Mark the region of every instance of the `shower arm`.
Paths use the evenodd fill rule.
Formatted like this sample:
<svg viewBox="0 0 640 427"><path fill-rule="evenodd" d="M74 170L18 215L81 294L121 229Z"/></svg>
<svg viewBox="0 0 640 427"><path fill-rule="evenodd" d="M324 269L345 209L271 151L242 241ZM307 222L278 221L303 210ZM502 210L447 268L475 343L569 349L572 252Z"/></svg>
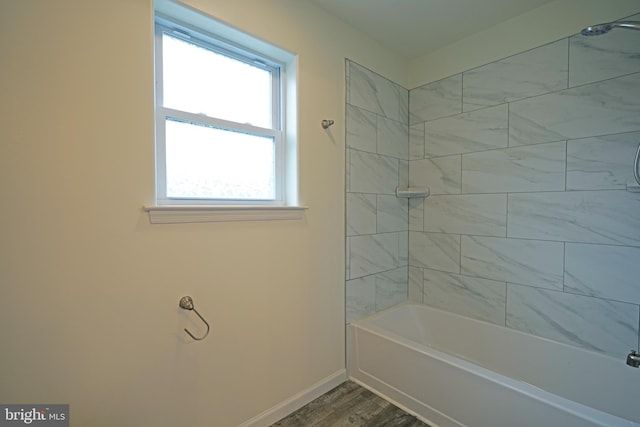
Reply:
<svg viewBox="0 0 640 427"><path fill-rule="evenodd" d="M640 30L640 22L634 21L620 21L611 23L613 27L629 29Z"/></svg>

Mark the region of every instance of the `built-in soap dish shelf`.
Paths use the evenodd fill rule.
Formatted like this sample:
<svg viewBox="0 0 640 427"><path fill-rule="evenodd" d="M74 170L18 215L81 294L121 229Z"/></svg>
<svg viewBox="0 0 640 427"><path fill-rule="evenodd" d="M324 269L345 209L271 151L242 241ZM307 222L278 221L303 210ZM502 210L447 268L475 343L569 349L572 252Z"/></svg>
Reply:
<svg viewBox="0 0 640 427"><path fill-rule="evenodd" d="M428 187L396 187L396 196L400 198L423 198L428 197L430 193Z"/></svg>

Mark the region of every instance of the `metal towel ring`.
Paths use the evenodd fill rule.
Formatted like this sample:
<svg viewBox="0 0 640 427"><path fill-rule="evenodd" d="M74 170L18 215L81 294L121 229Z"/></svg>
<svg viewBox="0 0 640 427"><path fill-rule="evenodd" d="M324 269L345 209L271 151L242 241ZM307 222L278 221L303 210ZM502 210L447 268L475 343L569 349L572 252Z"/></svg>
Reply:
<svg viewBox="0 0 640 427"><path fill-rule="evenodd" d="M207 328L206 332L203 336L199 338L193 335L188 329L184 328L184 331L195 340L203 340L208 334L210 330L210 327L208 323L199 313L194 306L193 299L189 296L185 296L180 299L179 306L183 309L194 311L199 318L204 322Z"/></svg>

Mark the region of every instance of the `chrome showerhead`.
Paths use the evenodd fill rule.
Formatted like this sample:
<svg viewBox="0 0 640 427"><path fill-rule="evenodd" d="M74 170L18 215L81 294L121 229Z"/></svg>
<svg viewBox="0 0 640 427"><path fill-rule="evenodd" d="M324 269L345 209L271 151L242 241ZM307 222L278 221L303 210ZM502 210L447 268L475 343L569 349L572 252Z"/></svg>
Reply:
<svg viewBox="0 0 640 427"><path fill-rule="evenodd" d="M604 34L610 31L615 28L625 28L637 30L640 30L640 22L634 21L621 21L617 22L604 23L584 28L580 33L585 36L596 36Z"/></svg>
<svg viewBox="0 0 640 427"><path fill-rule="evenodd" d="M595 36L604 34L610 31L613 27L612 25L607 23L608 24L601 24L584 28L580 33L584 36Z"/></svg>

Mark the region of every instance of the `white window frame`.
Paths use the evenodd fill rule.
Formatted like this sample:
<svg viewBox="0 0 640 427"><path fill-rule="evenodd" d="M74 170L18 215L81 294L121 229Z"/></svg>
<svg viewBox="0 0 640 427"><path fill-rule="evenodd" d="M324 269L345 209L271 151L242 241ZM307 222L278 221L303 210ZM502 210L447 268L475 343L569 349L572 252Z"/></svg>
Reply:
<svg viewBox="0 0 640 427"><path fill-rule="evenodd" d="M156 197L154 206L145 206L152 223L194 222L285 219L300 219L306 209L298 204L296 124L297 120L297 92L296 88L297 56L239 31L177 3L166 0L156 0L156 16L155 37L161 37L163 31L170 31L183 37L190 37L189 41L197 43L218 40L220 46L233 56L240 45L243 52L250 52L251 60L258 59L258 65L279 68L279 82L274 82L278 87L274 92L274 102L280 103L273 118L273 129L269 129L227 121L222 119L169 109L162 105L161 70L162 58L161 43L156 42ZM161 168L164 164L164 129L167 116L178 120L247 133L273 137L275 142L276 169L276 193L274 200L180 199L166 197L166 172Z"/></svg>

